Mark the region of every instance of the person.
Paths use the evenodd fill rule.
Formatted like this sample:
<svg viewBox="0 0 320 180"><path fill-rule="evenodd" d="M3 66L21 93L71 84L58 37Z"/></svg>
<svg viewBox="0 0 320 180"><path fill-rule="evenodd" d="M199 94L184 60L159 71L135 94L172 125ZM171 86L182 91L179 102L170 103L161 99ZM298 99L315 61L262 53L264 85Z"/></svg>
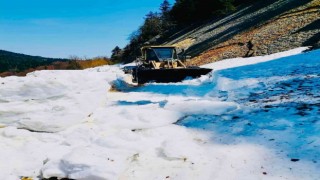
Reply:
<svg viewBox="0 0 320 180"><path fill-rule="evenodd" d="M245 56L248 57L256 56L256 49L251 39L247 44L248 51Z"/></svg>

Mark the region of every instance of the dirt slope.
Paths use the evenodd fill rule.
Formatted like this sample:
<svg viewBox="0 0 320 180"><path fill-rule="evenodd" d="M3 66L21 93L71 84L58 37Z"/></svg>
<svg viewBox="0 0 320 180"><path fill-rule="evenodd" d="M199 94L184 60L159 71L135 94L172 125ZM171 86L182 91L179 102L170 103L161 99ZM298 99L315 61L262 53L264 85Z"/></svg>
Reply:
<svg viewBox="0 0 320 180"><path fill-rule="evenodd" d="M320 43L320 0L269 0L267 1L260 1L250 6L239 8L239 11L224 18L212 20L206 24L196 26L180 32L171 37L165 44L174 44L186 49L186 53L194 57L191 64L199 65L228 58L252 56L265 55L287 50L298 47L307 46L319 47Z"/></svg>

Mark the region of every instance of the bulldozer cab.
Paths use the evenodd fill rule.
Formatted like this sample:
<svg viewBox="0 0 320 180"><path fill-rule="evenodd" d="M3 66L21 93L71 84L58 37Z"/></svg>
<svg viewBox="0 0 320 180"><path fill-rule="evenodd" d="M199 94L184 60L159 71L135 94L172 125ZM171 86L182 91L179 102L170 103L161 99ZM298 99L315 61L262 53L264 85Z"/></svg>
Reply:
<svg viewBox="0 0 320 180"><path fill-rule="evenodd" d="M152 68L156 69L169 68L186 68L186 66L178 59L177 52L175 46L146 46L141 49L142 55L142 60Z"/></svg>
<svg viewBox="0 0 320 180"><path fill-rule="evenodd" d="M143 60L148 61L154 61L161 62L159 61L177 60L177 54L176 50L174 46L146 46L141 49L143 58Z"/></svg>

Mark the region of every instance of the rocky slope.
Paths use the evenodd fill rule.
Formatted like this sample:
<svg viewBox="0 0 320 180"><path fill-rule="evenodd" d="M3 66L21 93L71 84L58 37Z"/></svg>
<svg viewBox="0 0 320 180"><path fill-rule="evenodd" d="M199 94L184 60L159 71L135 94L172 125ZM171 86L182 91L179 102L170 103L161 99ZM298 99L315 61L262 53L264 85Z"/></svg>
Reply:
<svg viewBox="0 0 320 180"><path fill-rule="evenodd" d="M238 11L224 18L212 20L211 22L193 27L178 33L172 36L165 44L173 44L185 49L187 54L193 56L192 64L199 65L229 58L255 56L270 54L287 50L303 46L312 46L316 48L320 46L320 0L269 0L267 1L260 1L250 6L240 7Z"/></svg>

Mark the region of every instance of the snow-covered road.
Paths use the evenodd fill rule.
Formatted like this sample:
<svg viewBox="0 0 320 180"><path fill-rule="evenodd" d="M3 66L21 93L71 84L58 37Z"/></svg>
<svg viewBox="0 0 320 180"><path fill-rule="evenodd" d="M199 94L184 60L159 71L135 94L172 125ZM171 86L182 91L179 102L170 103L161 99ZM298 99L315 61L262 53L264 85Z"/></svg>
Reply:
<svg viewBox="0 0 320 180"><path fill-rule="evenodd" d="M54 177L76 179L234 179L320 179L320 120L320 89L320 50L298 54L306 48L299 48L290 51L262 57L232 59L205 65L216 70L210 75L180 83L158 84L149 84L139 87L123 87L122 81L125 77L119 66L107 66L81 71L43 71L30 73L27 77L14 77L0 78L0 179L18 179L22 177L30 177L37 179ZM121 92L109 91L112 84L116 84Z"/></svg>

